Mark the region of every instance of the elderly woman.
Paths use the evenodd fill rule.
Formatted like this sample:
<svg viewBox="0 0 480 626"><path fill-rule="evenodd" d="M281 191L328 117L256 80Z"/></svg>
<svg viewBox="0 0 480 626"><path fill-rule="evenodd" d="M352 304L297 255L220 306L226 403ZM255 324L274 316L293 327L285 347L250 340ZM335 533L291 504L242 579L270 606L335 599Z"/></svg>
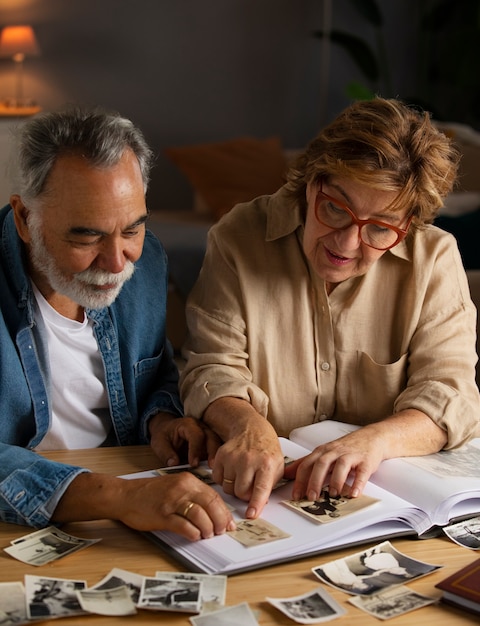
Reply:
<svg viewBox="0 0 480 626"><path fill-rule="evenodd" d="M329 419L362 426L351 433L323 446L285 470L287 477L294 478L292 498L316 499L326 483L333 497L348 485L351 497L358 496L383 459L431 453L460 446L474 436L480 436L480 401L475 379L476 310L470 298L467 280L454 237L431 224L455 181L459 156L447 137L433 126L428 114L418 112L398 101L379 98L352 104L318 135L288 174L287 183L278 192L235 207L210 232L204 266L187 306L189 333L185 353L188 359L180 381L186 413L204 420L223 440L213 462L213 477L226 491L248 501L246 517L258 517L275 482L284 474L284 462L276 435L287 436L293 428Z"/></svg>

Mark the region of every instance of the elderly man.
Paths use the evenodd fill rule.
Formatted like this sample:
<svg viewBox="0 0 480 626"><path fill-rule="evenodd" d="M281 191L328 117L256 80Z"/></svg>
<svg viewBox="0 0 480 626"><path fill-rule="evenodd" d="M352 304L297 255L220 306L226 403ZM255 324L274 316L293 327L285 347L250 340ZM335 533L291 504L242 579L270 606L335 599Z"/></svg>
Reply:
<svg viewBox="0 0 480 626"><path fill-rule="evenodd" d="M167 263L163 247L145 227L148 214L145 199L152 154L140 131L132 123L116 114L73 107L56 113L47 113L31 119L22 129L16 153L18 160L18 189L0 215L0 344L0 519L40 527L53 523L105 518L118 519L137 530L169 529L193 540L221 533L234 525L230 514L215 491L187 472L153 479L124 480L43 459L36 451L150 442L163 464L178 464L180 449L188 445L188 460L195 465L205 450L213 455L215 444L214 436L192 419L183 418L177 388L178 375L165 334Z"/></svg>

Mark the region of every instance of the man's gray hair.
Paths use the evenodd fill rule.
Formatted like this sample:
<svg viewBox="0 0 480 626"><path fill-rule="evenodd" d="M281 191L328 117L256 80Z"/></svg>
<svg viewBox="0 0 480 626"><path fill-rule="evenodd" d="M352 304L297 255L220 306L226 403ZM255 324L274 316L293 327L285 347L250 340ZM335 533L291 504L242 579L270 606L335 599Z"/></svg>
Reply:
<svg viewBox="0 0 480 626"><path fill-rule="evenodd" d="M131 149L138 159L146 193L153 160L153 154L140 130L129 120L114 112L108 112L99 108L88 108L77 106L71 106L60 111L42 113L32 118L19 129L16 148L16 158L17 192L25 199L34 199L44 191L47 178L58 157L67 154L79 154L95 167L110 167L117 164L126 150Z"/></svg>

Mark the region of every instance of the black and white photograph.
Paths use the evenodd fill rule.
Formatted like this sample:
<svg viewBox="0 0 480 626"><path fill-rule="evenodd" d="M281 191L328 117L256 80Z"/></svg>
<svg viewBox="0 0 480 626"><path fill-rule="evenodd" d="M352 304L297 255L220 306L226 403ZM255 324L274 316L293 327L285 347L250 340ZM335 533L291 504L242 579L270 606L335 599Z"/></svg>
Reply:
<svg viewBox="0 0 480 626"><path fill-rule="evenodd" d="M338 589L354 595L372 595L390 587L403 585L413 580L431 573L441 568L443 566L430 564L413 559L395 549L390 542L386 541L374 547L345 558L332 561L321 566L312 568L313 573L322 581Z"/></svg>
<svg viewBox="0 0 480 626"><path fill-rule="evenodd" d="M59 559L67 555L97 543L101 539L85 539L73 536L62 531L55 527L50 526L21 537L13 541L10 546L6 547L4 551L14 558L30 565L40 566Z"/></svg>
<svg viewBox="0 0 480 626"><path fill-rule="evenodd" d="M136 605L138 603L143 580L144 577L134 572L132 572L118 568L113 568L104 578L92 587L92 589L99 590L106 590L116 588L120 586L125 586L129 591L132 601Z"/></svg>
<svg viewBox="0 0 480 626"><path fill-rule="evenodd" d="M298 623L305 624L314 624L329 621L345 614L346 610L342 607L329 595L327 591L321 588L317 589L299 596L288 598L275 598L267 597L266 600L291 619Z"/></svg>
<svg viewBox="0 0 480 626"><path fill-rule="evenodd" d="M290 537L291 535L267 521L260 518L248 519L241 520L236 523L236 529L227 533L231 537L242 544L246 547L253 547L274 541Z"/></svg>
<svg viewBox="0 0 480 626"><path fill-rule="evenodd" d="M86 588L86 582L81 580L60 579L28 575L25 575L25 585L27 612L27 616L31 619L37 619L53 617L68 617L85 614L85 612L81 607L76 594L77 590Z"/></svg>
<svg viewBox="0 0 480 626"><path fill-rule="evenodd" d="M196 467L193 467L189 465L183 465L171 467L160 468L156 470L157 474L162 475L174 474L183 472L187 471L191 473L199 479L206 484L214 484L212 476L212 472L210 468L204 463Z"/></svg>
<svg viewBox="0 0 480 626"><path fill-rule="evenodd" d="M470 519L447 526L443 528L444 533L453 541L459 545L474 550L480 550L480 517L475 517Z"/></svg>
<svg viewBox="0 0 480 626"><path fill-rule="evenodd" d="M143 581L138 607L146 609L199 613L201 606L201 592L202 582L194 580L182 581L169 578L155 578L145 577Z"/></svg>
<svg viewBox="0 0 480 626"><path fill-rule="evenodd" d="M378 502L377 499L364 495L354 498L350 498L345 495L341 495L334 497L330 495L327 488L323 488L318 499L313 501L305 499L299 500L287 500L282 503L317 523L328 523L336 520L369 507Z"/></svg>
<svg viewBox="0 0 480 626"><path fill-rule="evenodd" d="M29 623L26 609L25 596L25 590L22 582L5 582L0 584L0 624L3 626L20 626Z"/></svg>
<svg viewBox="0 0 480 626"><path fill-rule="evenodd" d="M131 598L130 592L126 586L109 589L81 589L76 592L80 605L84 611L100 615L109 616L123 616L136 614L136 608Z"/></svg>
<svg viewBox="0 0 480 626"><path fill-rule="evenodd" d="M435 598L428 597L413 591L404 586L387 589L383 592L370 596L358 596L349 599L349 602L361 610L370 614L379 619L386 620L423 607L436 602Z"/></svg>
<svg viewBox="0 0 480 626"><path fill-rule="evenodd" d="M210 575L197 573L171 572L161 572L157 571L154 577L166 580L170 578L175 580L188 581L197 581L202 583L201 588L200 610L202 613L215 611L224 606L226 597L227 577L222 575Z"/></svg>
<svg viewBox="0 0 480 626"><path fill-rule="evenodd" d="M247 602L233 606L221 609L214 612L197 616L193 616L189 618L192 626L259 626L259 623Z"/></svg>

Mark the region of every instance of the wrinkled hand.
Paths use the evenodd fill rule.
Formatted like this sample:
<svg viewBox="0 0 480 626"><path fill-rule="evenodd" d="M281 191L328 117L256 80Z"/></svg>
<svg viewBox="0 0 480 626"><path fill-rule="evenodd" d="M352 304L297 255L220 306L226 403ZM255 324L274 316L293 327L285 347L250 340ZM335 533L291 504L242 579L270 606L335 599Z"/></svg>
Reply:
<svg viewBox="0 0 480 626"><path fill-rule="evenodd" d="M208 459L211 463L221 443L219 437L205 425L192 417L176 417L169 414L160 413L149 420L149 429L151 437L151 446L163 466L172 466L187 462L194 467L198 465L201 460Z"/></svg>
<svg viewBox="0 0 480 626"><path fill-rule="evenodd" d="M264 419L255 419L256 423L251 425L241 434L230 439L218 449L213 466L212 476L215 482L222 485L225 492L248 502L247 510L245 514L245 518L255 518L259 516L268 500L273 487L283 475L284 469L284 458L275 432L269 423Z"/></svg>
<svg viewBox="0 0 480 626"><path fill-rule="evenodd" d="M209 538L235 528L231 513L216 491L188 472L143 479L123 479L122 494L118 501L118 519L131 528L144 531L155 530L168 530L179 534L193 541L203 538Z"/></svg>
<svg viewBox="0 0 480 626"><path fill-rule="evenodd" d="M286 467L285 472L285 478L295 479L292 492L292 498L298 500L305 497L310 500L314 500L318 498L322 488L328 485L328 492L334 497L344 492L351 497L356 497L360 495L370 477L376 470L384 458L384 447L383 440L377 435L373 429L362 428L331 442L318 446L310 455L298 460ZM350 475L353 481L350 486L345 482Z"/></svg>

